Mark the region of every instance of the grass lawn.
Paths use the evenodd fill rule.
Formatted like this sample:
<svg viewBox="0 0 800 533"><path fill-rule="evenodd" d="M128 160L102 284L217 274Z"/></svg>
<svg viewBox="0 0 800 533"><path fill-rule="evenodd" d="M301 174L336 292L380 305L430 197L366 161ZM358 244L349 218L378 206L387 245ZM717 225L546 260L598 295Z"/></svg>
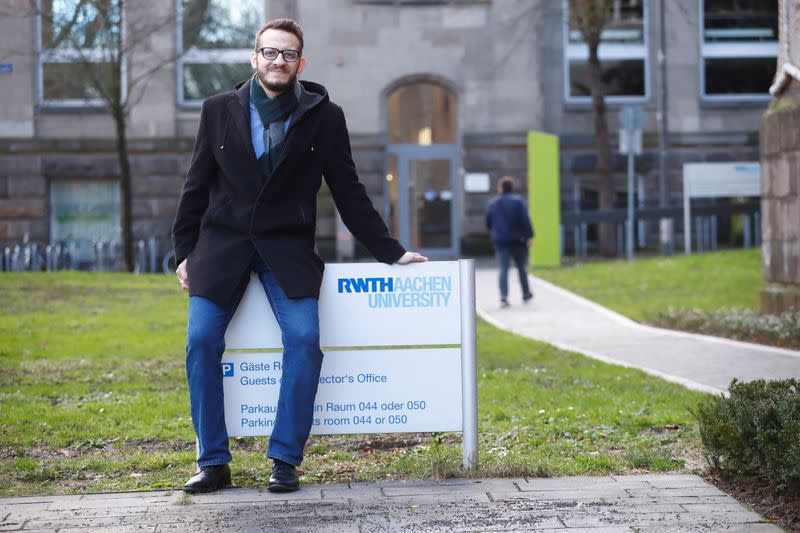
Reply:
<svg viewBox="0 0 800 533"><path fill-rule="evenodd" d="M666 257L638 258L633 261L618 260L593 263L583 263L556 269L534 269L534 275L563 287L638 321L652 321L670 307L691 308L707 311L737 307L757 310L759 306L759 291L763 284L760 249L739 250Z"/></svg>
<svg viewBox="0 0 800 533"><path fill-rule="evenodd" d="M52 273L48 274L0 274L0 371L0 496L180 487L193 471L194 447L183 364L187 299L171 276L136 276L125 274ZM685 408L696 405L704 395L630 369L611 366L537 342L509 334L481 322L478 326L480 465L474 476L538 476L696 470L703 465L696 423ZM301 470L307 483L396 478L405 479L462 475L459 433L311 436ZM263 459L266 438L233 439L235 484L265 486L270 465Z"/></svg>

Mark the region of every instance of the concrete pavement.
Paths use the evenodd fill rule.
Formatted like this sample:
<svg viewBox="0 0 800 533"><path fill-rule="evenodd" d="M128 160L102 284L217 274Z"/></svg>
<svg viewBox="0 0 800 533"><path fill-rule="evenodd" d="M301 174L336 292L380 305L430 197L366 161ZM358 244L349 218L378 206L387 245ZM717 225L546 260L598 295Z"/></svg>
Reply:
<svg viewBox="0 0 800 533"><path fill-rule="evenodd" d="M533 276L528 276L535 298L526 304L522 303L518 279L513 271L509 272L510 308L499 308L498 269L481 264L476 271L476 295L478 315L500 328L604 361L641 369L649 373L694 389L715 393L724 392L733 378L748 381L759 378L774 379L800 376L800 351L789 350L701 335L673 331L642 325L570 292Z"/></svg>
<svg viewBox="0 0 800 533"><path fill-rule="evenodd" d="M690 475L648 475L556 478L452 479L438 484L432 481L412 482L391 481L307 486L295 493L278 495L252 488L233 488L209 495L186 496L177 492L150 492L17 498L0 500L0 531L77 532L185 532L189 531L296 532L433 532L494 531L589 532L594 533L648 531L699 531L777 532L782 531L699 477Z"/></svg>

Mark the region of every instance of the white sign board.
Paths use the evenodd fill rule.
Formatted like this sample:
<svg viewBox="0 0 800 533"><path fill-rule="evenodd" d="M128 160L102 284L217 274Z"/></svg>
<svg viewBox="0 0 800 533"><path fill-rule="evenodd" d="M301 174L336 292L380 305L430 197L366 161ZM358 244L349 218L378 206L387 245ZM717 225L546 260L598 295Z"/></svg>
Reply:
<svg viewBox="0 0 800 533"><path fill-rule="evenodd" d="M706 198L752 196L761 196L760 166L759 162L738 162L736 163L687 163L683 165L684 198Z"/></svg>
<svg viewBox="0 0 800 533"><path fill-rule="evenodd" d="M320 331L320 344L324 347L438 345L461 344L460 282L458 261L438 261L400 266L377 263L326 264L319 301ZM227 349L266 349L282 347L280 330L258 278L254 273L250 283L226 333L225 339Z"/></svg>
<svg viewBox="0 0 800 533"><path fill-rule="evenodd" d="M474 344L474 293L464 296L465 286L474 286L474 267L461 271L471 262L443 261L400 266L375 263L330 264L326 266L319 301L320 339L324 354L311 433L336 434L390 432L457 431L464 429L464 405L474 403L475 397L463 394L465 375L471 379L475 373L473 356L461 359ZM280 331L258 277L254 274L226 333L226 350L222 362L226 425L230 436L270 435L274 422L281 378L282 352L239 352L235 350L262 350L282 348ZM462 337L463 332L472 330L471 337ZM470 308L465 316L464 303Z"/></svg>
<svg viewBox="0 0 800 533"><path fill-rule="evenodd" d="M485 193L490 191L490 177L488 173L466 173L464 176L464 188L465 192Z"/></svg>
<svg viewBox="0 0 800 533"><path fill-rule="evenodd" d="M341 434L437 431L462 431L461 351L459 347L440 349L386 350L325 350L313 415L311 434ZM280 385L282 353L226 353L223 359L223 378L226 423L229 436L264 436L270 434L274 423Z"/></svg>
<svg viewBox="0 0 800 533"><path fill-rule="evenodd" d="M683 167L684 228L684 245L686 253L691 253L691 198L708 198L754 196L761 196L760 164L756 162L736 162L734 163L685 163Z"/></svg>

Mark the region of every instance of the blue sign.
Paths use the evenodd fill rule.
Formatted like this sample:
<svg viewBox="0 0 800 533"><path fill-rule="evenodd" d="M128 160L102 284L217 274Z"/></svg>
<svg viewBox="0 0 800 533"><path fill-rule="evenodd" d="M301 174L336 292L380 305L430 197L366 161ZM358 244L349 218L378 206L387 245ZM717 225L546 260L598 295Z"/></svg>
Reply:
<svg viewBox="0 0 800 533"><path fill-rule="evenodd" d="M13 71L13 65L11 64L0 64L0 74L11 74Z"/></svg>
<svg viewBox="0 0 800 533"><path fill-rule="evenodd" d="M234 364L229 362L221 364L223 373L223 377L233 377L234 375Z"/></svg>

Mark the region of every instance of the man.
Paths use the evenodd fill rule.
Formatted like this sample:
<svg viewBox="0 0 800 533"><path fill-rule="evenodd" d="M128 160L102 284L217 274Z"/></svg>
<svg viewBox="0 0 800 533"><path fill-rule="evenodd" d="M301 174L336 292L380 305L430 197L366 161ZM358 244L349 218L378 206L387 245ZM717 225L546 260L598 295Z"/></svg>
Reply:
<svg viewBox="0 0 800 533"><path fill-rule="evenodd" d="M380 262L404 264L428 260L420 254L408 252L392 238L357 177L351 155L349 138L342 110L330 101L324 86L296 79L305 67L302 32L294 20L278 19L268 23L257 32L255 49L249 56L255 75L231 91L207 98L203 104L192 159L181 195L172 232L181 286L190 293L186 351L186 362L193 425L197 436L198 470L183 489L190 493L215 491L231 484L229 443L224 416L221 362L225 330L247 286L251 270L257 273L281 328L284 347L282 374L276 417L266 455L274 461L267 489L274 492L298 490L300 484L296 473L310 429L322 358L319 345L318 300L324 263L314 252L316 194L324 176L340 214L352 232Z"/></svg>
<svg viewBox="0 0 800 533"><path fill-rule="evenodd" d="M529 288L527 274L528 250L532 243L534 235L532 226L525 203L518 195L514 194L514 178L505 175L498 182L498 195L489 203L486 213L486 225L490 232L491 239L499 262L499 278L501 307L508 307L508 270L511 259L513 260L518 272L523 295L523 301L527 302L534 297Z"/></svg>

